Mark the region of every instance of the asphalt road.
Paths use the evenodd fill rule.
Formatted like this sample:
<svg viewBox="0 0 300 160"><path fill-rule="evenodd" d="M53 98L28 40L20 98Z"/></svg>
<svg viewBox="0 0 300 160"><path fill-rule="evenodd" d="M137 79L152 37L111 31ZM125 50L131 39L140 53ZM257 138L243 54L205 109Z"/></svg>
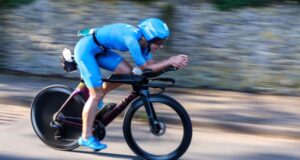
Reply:
<svg viewBox="0 0 300 160"><path fill-rule="evenodd" d="M30 102L39 90L45 86L57 83L75 86L77 81L68 81L59 79L55 79L26 76L19 76L0 74L0 156L0 160L18 160L16 159L29 160L70 159L77 160L94 159L117 160L123 159L133 160L138 159L127 145L123 137L121 118L114 121L107 129L107 136L104 141L109 147L105 150L99 152L95 152L81 147L69 152L55 150L45 145L35 134L32 128L29 117L29 108ZM201 128L201 122L200 125L194 125L193 140L189 149L181 158L184 160L275 160L300 160L300 155L299 151L300 145L299 139L291 136L273 136L269 134L258 134L255 132L247 132L236 129L229 129L223 126L218 127L205 125ZM209 92L212 95L220 95L213 97L209 97L209 95L195 94L185 97L185 94L179 95L175 92L170 94L176 96L184 104L192 106L201 106L198 110L208 113L205 106L206 103L213 104L211 109L222 108L228 103L229 97L242 97L246 95L234 93L227 95L231 93L222 94ZM113 97L107 97L107 101L122 99L117 97L123 94L129 88L122 88L121 90L112 92ZM287 109L292 109L297 97L286 97ZM198 114L194 113L194 107L187 108L193 119L197 118ZM198 101L204 99L216 99L216 101ZM295 129L294 125L295 121L287 125ZM222 100L227 101L227 103L216 103ZM153 144L154 149L161 146ZM242 115L244 110L238 110ZM168 145L173 145L170 141ZM193 94L193 91L188 92Z"/></svg>
<svg viewBox="0 0 300 160"><path fill-rule="evenodd" d="M15 160L19 159L26 160L35 160L39 159L44 160L60 160L70 159L77 160L94 159L117 160L123 159L126 160L136 160L140 159L134 155L127 145L123 137L121 125L120 121L116 121L109 126L107 130L108 135L104 142L108 144L109 148L99 152L95 152L81 147L72 151L57 151L47 146L38 139L31 126L29 119L29 113L26 109L18 112L23 114L17 120L5 125L0 125L0 160ZM205 129L195 129L192 143L189 149L181 159L190 160L274 160L299 160L300 156L299 149L300 145L300 141L297 141L289 139L271 138L258 136L235 133L223 132L219 130ZM152 147L160 147L154 145Z"/></svg>

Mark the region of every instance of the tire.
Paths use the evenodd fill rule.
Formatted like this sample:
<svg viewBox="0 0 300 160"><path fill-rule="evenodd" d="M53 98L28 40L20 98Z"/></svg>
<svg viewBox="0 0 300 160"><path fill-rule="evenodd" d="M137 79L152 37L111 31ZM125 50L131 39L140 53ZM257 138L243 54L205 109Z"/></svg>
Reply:
<svg viewBox="0 0 300 160"><path fill-rule="evenodd" d="M192 124L188 114L184 108L175 100L167 96L158 94L159 95L150 95L149 100L152 103L157 116L158 120L162 125L165 129L162 135L155 135L150 131L150 127L145 109L142 99L142 97L134 101L131 106L128 110L124 118L123 129L124 136L127 143L133 152L139 156L144 159L154 160L162 160L177 159L183 155L187 150L190 144L192 137ZM165 143L163 140L163 137L167 139ZM179 129L179 125L183 125L181 129ZM178 141L178 145L175 145L175 141ZM174 115L170 115L170 114L174 112ZM140 134L142 136L139 138Z"/></svg>
<svg viewBox="0 0 300 160"><path fill-rule="evenodd" d="M53 115L58 111L63 104L72 93L74 90L66 86L60 85L54 85L43 89L44 90L40 91L34 99L31 105L31 119L32 125L37 136L46 144L52 148L59 150L70 150L74 149L78 147L77 140L81 134L81 128L77 128L61 124L62 125L61 132L62 138L57 139L55 136L57 133L58 129L49 126L53 119ZM81 96L77 94L72 99L68 104L68 105L63 111L64 116L81 117L82 110L85 102Z"/></svg>

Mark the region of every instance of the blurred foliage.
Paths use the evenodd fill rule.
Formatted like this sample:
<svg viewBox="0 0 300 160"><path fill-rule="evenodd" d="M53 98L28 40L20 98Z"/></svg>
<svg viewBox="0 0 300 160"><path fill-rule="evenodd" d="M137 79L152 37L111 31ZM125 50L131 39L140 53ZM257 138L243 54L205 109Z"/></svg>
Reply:
<svg viewBox="0 0 300 160"><path fill-rule="evenodd" d="M271 1L269 0L215 0L215 2L218 8L222 10L226 10L234 8L242 7L247 6L263 6L269 3Z"/></svg>
<svg viewBox="0 0 300 160"><path fill-rule="evenodd" d="M150 3L157 1L155 0L131 0L133 1L144 4L152 4Z"/></svg>
<svg viewBox="0 0 300 160"><path fill-rule="evenodd" d="M20 5L27 4L36 0L0 0L0 8L10 8L20 6Z"/></svg>
<svg viewBox="0 0 300 160"><path fill-rule="evenodd" d="M246 7L248 6L252 6L256 7L265 6L271 3L281 2L285 2L290 3L300 4L300 0L207 0L216 4L217 7L221 10L228 10L236 8ZM0 8L8 8L17 7L21 5L30 3L31 2L36 1L34 0L0 0ZM146 5L156 1L157 0L132 0ZM167 10L171 10L173 9L172 7L168 6ZM197 0L202 2L206 0L204 0ZM196 2L193 0L191 0L191 2Z"/></svg>
<svg viewBox="0 0 300 160"><path fill-rule="evenodd" d="M258 7L267 5L273 3L279 2L296 3L300 4L300 0L266 0L213 0L213 1L217 6L219 9L224 10L228 10L236 8L251 6Z"/></svg>
<svg viewBox="0 0 300 160"><path fill-rule="evenodd" d="M162 14L161 18L168 24L170 24L170 27L173 26L171 21L172 21L173 16L174 18L175 10L175 6L174 8L173 4L168 3L162 7Z"/></svg>
<svg viewBox="0 0 300 160"><path fill-rule="evenodd" d="M176 9L174 5L175 4L167 3L163 6L162 5L161 16L158 18L160 18L166 22L167 23L170 30L172 31L176 30L175 29L174 25L175 26L176 21L174 21L175 9ZM170 45L171 44L172 38L168 40L168 44Z"/></svg>

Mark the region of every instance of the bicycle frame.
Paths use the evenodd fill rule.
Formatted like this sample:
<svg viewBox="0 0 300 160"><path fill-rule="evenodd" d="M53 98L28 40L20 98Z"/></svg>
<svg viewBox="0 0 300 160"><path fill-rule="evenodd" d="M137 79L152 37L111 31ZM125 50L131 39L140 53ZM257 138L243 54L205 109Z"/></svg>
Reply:
<svg viewBox="0 0 300 160"><path fill-rule="evenodd" d="M143 70L143 75L121 74L112 74L107 79L103 79L104 82L113 83L120 83L132 86L132 92L127 96L118 104L108 104L104 106L102 110L98 111L93 125L92 133L98 141L102 141L106 136L106 127L119 115L125 110L128 105L130 106L124 116L123 123L123 133L126 141L131 150L139 156L145 159L177 159L186 152L190 144L192 136L192 124L188 114L182 105L173 98L163 94L166 88L174 86L175 80L171 78L159 78L160 75L168 71L176 70L176 68L169 68L155 73L150 70ZM40 139L46 144L54 149L63 150L71 150L78 147L78 138L82 133L82 121L81 113L86 101L90 98L89 90L82 80L73 91L69 86L61 85L53 85L45 88L39 92L33 101L31 107L31 121L35 132ZM173 150L157 154L156 151L152 152L144 149L144 145L140 145L139 141L141 137L136 137L138 132L143 136L149 133L157 137L157 141L161 144L162 137L166 132L168 121L169 120L170 124L176 123L179 118L178 124L182 126L182 137L177 147ZM170 109L176 114L176 119L169 119L169 114L164 118L164 112ZM143 130L136 130L139 126L144 127L148 131ZM160 91L156 90L152 90L152 88L160 89ZM137 123L138 120L143 123ZM144 123L145 120L149 122ZM141 131L145 133L144 135Z"/></svg>
<svg viewBox="0 0 300 160"><path fill-rule="evenodd" d="M153 71L147 69L143 71L143 76L129 75L128 74L122 75L113 75L108 79L103 79L103 81L113 83L118 83L129 84L132 86L133 90L131 94L125 98L118 104L112 109L112 111L107 114L99 115L99 111L96 116L95 121L100 121L105 127L111 122L119 115L123 112L126 107L135 99L139 97L142 99L148 118L152 133L157 133L160 129L158 120L156 114L155 110L152 104L149 100L149 88L160 88L162 94L166 88L175 85L175 80L171 78L152 78L158 76L168 71L176 70L179 68L170 67L157 73L153 73ZM62 122L73 126L80 127L82 126L82 119L77 117L66 117L61 114L66 107L70 100L77 95L81 95L84 100L87 101L89 97L89 93L88 89L83 81L81 81L59 110L53 117L53 122L59 126L61 125L56 122ZM156 83L152 84L148 82L151 81L169 82L172 84L158 84Z"/></svg>
<svg viewBox="0 0 300 160"><path fill-rule="evenodd" d="M151 126L151 131L153 132L157 132L158 130L156 123L157 125L157 119L154 108L153 107L148 98L149 94L149 92L148 87L140 89L142 88L136 89L138 88L134 87L134 91L128 96L115 106L112 111L107 114L106 113L102 116L96 115L96 119L94 120L100 120L103 125L106 126L110 124L118 115L120 115L133 100L140 96L143 100L149 120L149 122ZM60 114L67 106L67 105L73 97L79 94L83 97L86 102L89 97L89 93L88 89L84 83L85 82L80 82L79 84L73 92L68 98L59 110L55 115L53 120L55 121L53 122L63 122L63 123L77 127L82 127L82 119L77 117L67 117L63 116Z"/></svg>

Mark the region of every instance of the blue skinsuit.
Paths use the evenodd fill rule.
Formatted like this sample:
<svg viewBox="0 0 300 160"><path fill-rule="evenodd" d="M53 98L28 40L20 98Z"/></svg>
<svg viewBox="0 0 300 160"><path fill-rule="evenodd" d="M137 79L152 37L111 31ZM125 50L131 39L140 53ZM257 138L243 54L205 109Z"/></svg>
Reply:
<svg viewBox="0 0 300 160"><path fill-rule="evenodd" d="M123 52L129 51L133 59L137 66L142 66L148 61L152 59L152 54L146 49L141 49L139 42L142 35L141 31L137 28L131 25L122 23L118 23L114 24L108 25L102 27L95 30L95 36L99 43L106 48L106 52L94 43L92 35L87 36L80 39L76 45L74 50L75 60L77 62L80 72L81 76L86 84L88 88L94 88L102 86L102 79L99 67L106 69L110 71L114 71L117 67L124 59L123 57L113 51L113 50L117 50Z"/></svg>

